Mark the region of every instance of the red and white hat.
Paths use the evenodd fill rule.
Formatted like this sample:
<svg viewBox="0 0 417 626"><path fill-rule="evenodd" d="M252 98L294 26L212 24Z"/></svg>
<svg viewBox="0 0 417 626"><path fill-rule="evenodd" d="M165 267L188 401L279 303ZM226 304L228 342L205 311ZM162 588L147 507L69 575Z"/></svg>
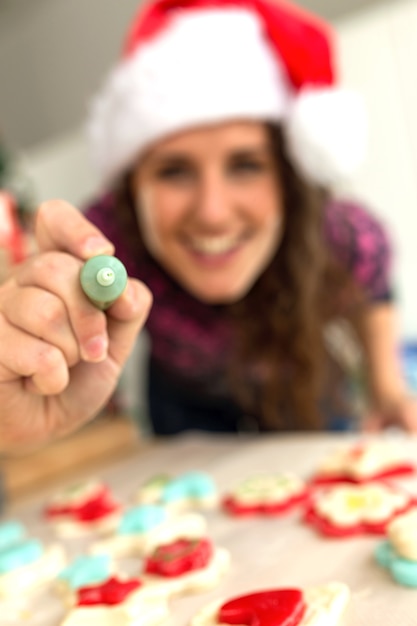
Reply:
<svg viewBox="0 0 417 626"><path fill-rule="evenodd" d="M347 177L355 170L364 156L366 140L366 118L359 95L337 87L332 46L333 37L329 25L285 0L157 0L138 12L127 35L121 60L111 73L101 92L91 105L89 131L95 162L102 181L108 183L129 166L151 144L173 133L204 124L251 119L278 122L283 127L290 155L299 171L311 181L326 185Z"/></svg>

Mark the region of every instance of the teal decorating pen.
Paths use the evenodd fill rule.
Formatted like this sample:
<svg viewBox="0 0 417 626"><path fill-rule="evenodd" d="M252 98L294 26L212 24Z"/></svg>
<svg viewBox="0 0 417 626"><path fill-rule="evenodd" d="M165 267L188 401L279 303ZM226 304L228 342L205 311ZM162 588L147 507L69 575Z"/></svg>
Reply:
<svg viewBox="0 0 417 626"><path fill-rule="evenodd" d="M115 257L106 255L98 255L87 260L81 269L80 278L81 287L86 295L94 305L103 310L107 309L123 292L127 283L127 272L122 262Z"/></svg>

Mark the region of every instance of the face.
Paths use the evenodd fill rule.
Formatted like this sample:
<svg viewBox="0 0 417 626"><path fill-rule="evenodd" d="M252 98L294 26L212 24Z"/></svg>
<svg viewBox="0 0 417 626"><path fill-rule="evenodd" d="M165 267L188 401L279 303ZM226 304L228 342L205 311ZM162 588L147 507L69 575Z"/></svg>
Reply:
<svg viewBox="0 0 417 626"><path fill-rule="evenodd" d="M154 258L190 293L202 301L213 304L222 304L237 301L245 295L272 259L279 244L283 218L282 193L266 127L258 122L237 122L211 126L204 126L176 135L158 143L144 156L134 172L133 189L137 205L138 217L145 245Z"/></svg>

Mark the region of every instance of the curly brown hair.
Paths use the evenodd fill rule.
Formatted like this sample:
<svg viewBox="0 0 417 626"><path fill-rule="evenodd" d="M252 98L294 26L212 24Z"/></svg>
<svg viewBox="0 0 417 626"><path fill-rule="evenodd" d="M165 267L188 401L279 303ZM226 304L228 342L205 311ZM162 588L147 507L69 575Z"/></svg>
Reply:
<svg viewBox="0 0 417 626"><path fill-rule="evenodd" d="M283 134L279 127L268 124L268 131L283 190L285 228L281 243L271 263L244 299L230 306L230 311L235 321L236 345L231 374L232 385L243 406L250 412L260 413L265 428L318 429L323 427L320 405L324 383L328 376L329 358L324 345L323 335L326 324L336 316L353 314L363 297L350 275L332 255L323 238L323 222L324 208L329 198L326 191L306 181L294 168L287 154ZM260 383L252 389L246 382L248 362L255 368ZM349 312L344 304L349 301Z"/></svg>

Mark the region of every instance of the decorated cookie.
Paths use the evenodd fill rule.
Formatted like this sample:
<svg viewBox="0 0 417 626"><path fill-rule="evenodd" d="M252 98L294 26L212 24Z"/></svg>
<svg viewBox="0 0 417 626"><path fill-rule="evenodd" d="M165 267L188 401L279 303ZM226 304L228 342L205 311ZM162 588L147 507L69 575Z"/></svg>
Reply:
<svg viewBox="0 0 417 626"><path fill-rule="evenodd" d="M1 550L19 542L26 538L27 532L25 526L18 521L10 520L0 524L0 550Z"/></svg>
<svg viewBox="0 0 417 626"><path fill-rule="evenodd" d="M385 534L388 524L398 515L409 509L413 503L412 497L403 490L381 483L373 483L365 485L335 485L315 494L306 510L305 518L307 522L319 529L325 535L336 537L342 537L364 533Z"/></svg>
<svg viewBox="0 0 417 626"><path fill-rule="evenodd" d="M191 626L213 626L229 624L238 624L242 626L301 626L335 626L341 623L350 599L350 591L346 585L337 582L305 589L272 589L265 591L260 591L233 598L225 602L214 602L202 609L191 621Z"/></svg>
<svg viewBox="0 0 417 626"><path fill-rule="evenodd" d="M161 495L164 489L173 479L169 474L159 474L153 476L140 487L137 493L137 500L141 503L153 504L161 502Z"/></svg>
<svg viewBox="0 0 417 626"><path fill-rule="evenodd" d="M160 504L176 510L201 509L207 509L214 508L218 503L218 493L214 482L210 476L204 472L193 471L185 473L175 478L164 475L156 476L151 479L140 488L135 499L140 503L149 503Z"/></svg>
<svg viewBox="0 0 417 626"><path fill-rule="evenodd" d="M142 556L154 550L158 545L170 542L180 537L197 538L206 534L207 524L205 518L197 513L187 513L178 515L159 505L140 505L125 512L120 521L115 533L111 536L93 544L90 550L94 553L108 553L115 557L134 556Z"/></svg>
<svg viewBox="0 0 417 626"><path fill-rule="evenodd" d="M207 537L193 539L180 538L170 543L159 546L146 558L144 566L144 579L149 583L156 584L163 589L167 595L198 592L215 587L229 568L230 558L228 551L223 548L216 548Z"/></svg>
<svg viewBox="0 0 417 626"><path fill-rule="evenodd" d="M406 456L402 447L396 443L382 440L357 443L353 445L343 447L336 450L322 461L312 482L322 484L338 482L349 482L360 483L410 475L415 472L415 465Z"/></svg>
<svg viewBox="0 0 417 626"><path fill-rule="evenodd" d="M387 534L388 540L382 543L376 548L375 555L377 562L382 566L389 570L395 581L404 586L417 588L417 509L414 508L396 518L387 526Z"/></svg>
<svg viewBox="0 0 417 626"><path fill-rule="evenodd" d="M80 588L88 586L102 583L109 579L113 570L111 558L108 554L100 554L96 555L91 555L79 556L64 569L60 571L55 582L55 588L66 604L71 605L76 604L77 593Z"/></svg>
<svg viewBox="0 0 417 626"><path fill-rule="evenodd" d="M0 525L0 599L5 599L36 591L55 577L65 564L65 556L64 551L59 545L44 546L41 541L27 536L24 528L21 524L14 522L8 522Z"/></svg>
<svg viewBox="0 0 417 626"><path fill-rule="evenodd" d="M82 587L77 592L76 603L60 626L81 626L100 625L107 626L113 625L122 626L153 626L160 623L168 617L168 609L165 597L154 587L148 587L140 580L135 578L123 580L114 576L99 584Z"/></svg>
<svg viewBox="0 0 417 626"><path fill-rule="evenodd" d="M258 514L277 515L291 510L297 505L306 500L308 492L304 482L291 472L277 474L253 476L245 480L223 500L223 508L232 515L247 515Z"/></svg>
<svg viewBox="0 0 417 626"><path fill-rule="evenodd" d="M417 508L412 508L407 512L397 517L388 525L387 534L389 540L396 551L403 558L417 561Z"/></svg>
<svg viewBox="0 0 417 626"><path fill-rule="evenodd" d="M72 537L81 536L95 531L100 532L110 531L116 527L121 513L121 505L113 496L107 486L99 482L89 481L71 486L55 496L46 508L45 513L47 519L62 537Z"/></svg>

